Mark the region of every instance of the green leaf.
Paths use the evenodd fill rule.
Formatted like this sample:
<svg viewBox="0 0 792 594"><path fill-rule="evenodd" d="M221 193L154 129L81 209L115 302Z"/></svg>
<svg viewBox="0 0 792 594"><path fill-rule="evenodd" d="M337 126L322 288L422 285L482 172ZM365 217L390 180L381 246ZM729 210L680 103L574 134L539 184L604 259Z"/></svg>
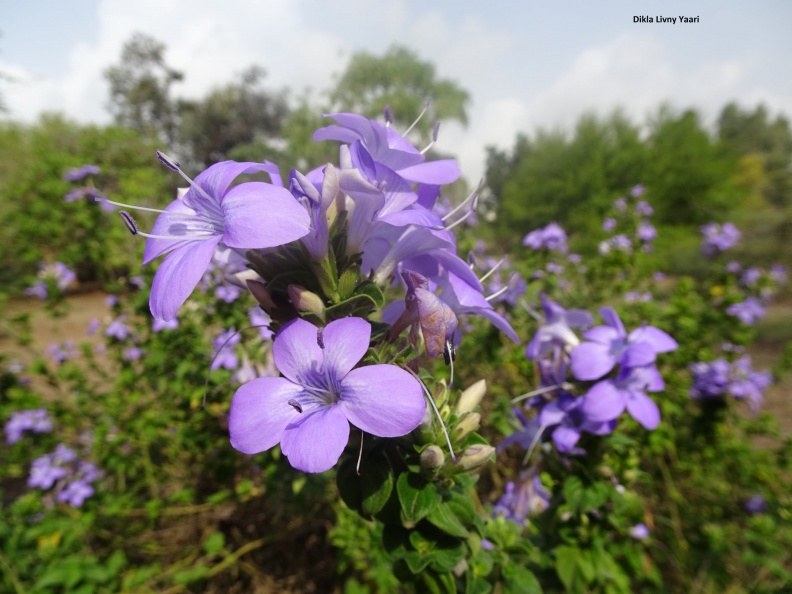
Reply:
<svg viewBox="0 0 792 594"><path fill-rule="evenodd" d="M369 454L362 462L362 470L360 475L357 474L357 461L352 457L344 457L337 473L337 482L340 495L349 508L357 511L367 518L376 514L384 508L393 491L394 480L392 471L387 458L382 451L378 450Z"/></svg>
<svg viewBox="0 0 792 594"><path fill-rule="evenodd" d="M397 482L397 491L401 507L401 513L404 526L408 528L413 526L429 514L441 503L442 499L435 484L428 481L419 475L411 473L402 473Z"/></svg>
<svg viewBox="0 0 792 594"><path fill-rule="evenodd" d="M583 501L584 493L584 488L582 482L578 477L572 476L565 481L563 488L563 495L568 507L575 512L579 512Z"/></svg>
<svg viewBox="0 0 792 594"><path fill-rule="evenodd" d="M427 571L420 574L426 586L426 590L418 590L424 592L428 592L432 594L456 594L457 592L455 581L452 573L437 574L431 571Z"/></svg>
<svg viewBox="0 0 792 594"><path fill-rule="evenodd" d="M176 572L173 576L173 581L178 584L186 585L192 582L198 581L206 577L209 572L209 568L205 566L199 566Z"/></svg>
<svg viewBox="0 0 792 594"><path fill-rule="evenodd" d="M504 594L542 594L543 591L539 582L534 573L528 569L513 562L509 562L503 566L502 574L504 579Z"/></svg>
<svg viewBox="0 0 792 594"><path fill-rule="evenodd" d="M567 546L558 546L554 551L556 573L568 591L573 589L573 585L576 581L578 559L580 555L581 551L575 547Z"/></svg>
<svg viewBox="0 0 792 594"><path fill-rule="evenodd" d="M450 501L439 505L432 510L426 518L432 524L446 533L453 536L461 538L468 538L469 532L455 512L455 508Z"/></svg>
<svg viewBox="0 0 792 594"><path fill-rule="evenodd" d="M204 541L203 546L205 552L210 555L218 553L222 550L225 545L225 535L221 532L218 531L214 532Z"/></svg>
<svg viewBox="0 0 792 594"><path fill-rule="evenodd" d="M431 554L427 552L415 551L410 551L405 554L403 558L412 573L417 574L425 569L429 564L431 560Z"/></svg>

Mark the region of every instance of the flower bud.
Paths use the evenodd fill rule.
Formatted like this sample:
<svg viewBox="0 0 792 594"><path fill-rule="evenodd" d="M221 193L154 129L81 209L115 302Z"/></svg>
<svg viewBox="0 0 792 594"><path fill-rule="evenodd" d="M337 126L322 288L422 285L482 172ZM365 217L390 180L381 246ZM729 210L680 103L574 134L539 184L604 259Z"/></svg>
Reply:
<svg viewBox="0 0 792 594"><path fill-rule="evenodd" d="M262 282L247 279L246 284L249 290L254 297L263 308L265 311L270 312L277 308L269 291Z"/></svg>
<svg viewBox="0 0 792 594"><path fill-rule="evenodd" d="M475 412L466 414L457 424L454 430L454 435L457 441L460 441L469 435L480 427L481 416L479 413Z"/></svg>
<svg viewBox="0 0 792 594"><path fill-rule="evenodd" d="M291 284L287 288L289 296L295 308L300 312L309 312L324 320L325 316L325 307L321 297L310 291L298 285Z"/></svg>
<svg viewBox="0 0 792 594"><path fill-rule="evenodd" d="M495 448L491 446L482 444L475 444L467 447L458 461L458 465L465 470L472 470L486 463L491 456L495 453Z"/></svg>
<svg viewBox="0 0 792 594"><path fill-rule="evenodd" d="M431 445L421 453L420 458L421 467L428 470L439 468L445 463L445 457L443 451L437 445Z"/></svg>
<svg viewBox="0 0 792 594"><path fill-rule="evenodd" d="M485 379L482 379L470 386L462 392L456 407L458 415L462 415L471 411L479 404L486 392L487 387Z"/></svg>

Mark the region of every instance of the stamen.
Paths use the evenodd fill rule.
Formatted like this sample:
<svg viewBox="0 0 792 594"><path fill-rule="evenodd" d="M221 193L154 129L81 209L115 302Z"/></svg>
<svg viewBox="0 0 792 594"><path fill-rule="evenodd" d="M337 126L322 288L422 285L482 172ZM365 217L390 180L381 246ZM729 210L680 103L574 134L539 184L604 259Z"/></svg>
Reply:
<svg viewBox="0 0 792 594"><path fill-rule="evenodd" d="M156 155L159 161L165 166L173 171L179 172L181 168L180 163L176 161L161 151L157 149L156 151Z"/></svg>
<svg viewBox="0 0 792 594"><path fill-rule="evenodd" d="M386 104L383 111L384 111L384 116L386 123L386 127L388 127L392 124L394 120L392 111L391 106Z"/></svg>
<svg viewBox="0 0 792 594"><path fill-rule="evenodd" d="M507 285L506 285L499 290L485 298L485 300L489 302L495 299L510 289L511 288Z"/></svg>
<svg viewBox="0 0 792 594"><path fill-rule="evenodd" d="M423 382L417 374L406 366L404 369L417 379L423 390L440 423L444 435L446 439L449 450L452 459L455 464L457 460L455 456L449 435L438 410L434 400Z"/></svg>
<svg viewBox="0 0 792 594"><path fill-rule="evenodd" d="M432 148L435 143L434 139L432 142L431 142L425 147L420 151L420 154L424 155Z"/></svg>
<svg viewBox="0 0 792 594"><path fill-rule="evenodd" d="M477 206L477 197L476 197L471 207L466 214L452 224L446 226L444 230L449 230L459 225L472 216L476 212Z"/></svg>
<svg viewBox="0 0 792 594"><path fill-rule="evenodd" d="M483 283L484 281L497 271L504 262L507 257L503 257L484 275L478 280Z"/></svg>
<svg viewBox="0 0 792 594"><path fill-rule="evenodd" d="M138 235L138 229L136 224L134 220L128 212L124 211L118 211L128 229L132 235Z"/></svg>
<svg viewBox="0 0 792 594"><path fill-rule="evenodd" d="M440 127L440 121L438 121L433 125L432 138L433 142L436 142L437 140Z"/></svg>
<svg viewBox="0 0 792 594"><path fill-rule="evenodd" d="M545 322L544 316L543 316L530 307L526 301L522 300L521 299L520 304L536 321L542 324L546 323Z"/></svg>
<svg viewBox="0 0 792 594"><path fill-rule="evenodd" d="M536 434L529 447L523 460L523 464L527 464L528 461L541 436L546 428L546 425L540 425L539 429L538 429Z"/></svg>
<svg viewBox="0 0 792 594"><path fill-rule="evenodd" d="M302 413L303 409L299 402L298 402L294 399L290 399L287 403L295 409L298 413Z"/></svg>
<svg viewBox="0 0 792 594"><path fill-rule="evenodd" d="M443 217L442 220L445 221L449 219L450 217L463 208L470 202L477 199L479 192L483 186L484 182L483 177L477 186L469 196L464 200L455 208Z"/></svg>
<svg viewBox="0 0 792 594"><path fill-rule="evenodd" d="M163 210L126 204L114 201L112 201L102 197L96 196L93 200L100 202L105 202L114 205L131 209L136 210L151 212L162 213L167 212Z"/></svg>
<svg viewBox="0 0 792 594"><path fill-rule="evenodd" d="M317 337L317 341L318 345L321 349L325 349L323 338L323 332L324 328L318 328Z"/></svg>
<svg viewBox="0 0 792 594"><path fill-rule="evenodd" d="M413 129L421 119L428 109L431 103L431 99L428 99L425 104L424 108L413 123L401 136L406 137Z"/></svg>
<svg viewBox="0 0 792 594"><path fill-rule="evenodd" d="M176 235L164 235L150 234L139 231L134 234L139 236L153 239L157 239L181 241L198 240L204 238L214 237L216 235L212 232L200 233L192 233L188 235L184 235L180 236Z"/></svg>
<svg viewBox="0 0 792 594"><path fill-rule="evenodd" d="M559 388L564 388L566 384L563 383L552 386L548 386L537 389L522 395L514 398L510 402L514 404L538 395L553 391Z"/></svg>
<svg viewBox="0 0 792 594"><path fill-rule="evenodd" d="M159 150L156 150L156 154L159 161L168 168L180 174L190 185L194 189L209 201L210 204L214 204L215 200L202 188L198 185L188 176L182 171L180 163L170 157Z"/></svg>
<svg viewBox="0 0 792 594"><path fill-rule="evenodd" d="M448 339L445 341L444 354L444 358L447 365L450 365L450 377L449 381L448 390L452 389L454 381L454 362L456 357L456 353L455 346L452 339Z"/></svg>
<svg viewBox="0 0 792 594"><path fill-rule="evenodd" d="M359 450L359 454L356 466L356 473L359 477L360 475L360 467L362 459L363 447L364 432L361 430L360 446Z"/></svg>

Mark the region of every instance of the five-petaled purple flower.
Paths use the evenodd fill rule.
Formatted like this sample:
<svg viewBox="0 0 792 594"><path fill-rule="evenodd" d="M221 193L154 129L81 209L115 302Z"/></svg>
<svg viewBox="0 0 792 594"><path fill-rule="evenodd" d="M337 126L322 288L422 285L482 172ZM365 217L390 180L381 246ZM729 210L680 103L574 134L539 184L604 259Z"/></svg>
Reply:
<svg viewBox="0 0 792 594"><path fill-rule="evenodd" d="M191 184L183 199L176 199L159 215L150 234L140 233L128 213L124 218L133 233L148 237L145 248L143 263L147 264L163 254L169 253L156 272L150 292L150 308L155 318L169 320L174 318L179 308L190 295L209 266L219 242L231 248L246 249L274 247L299 239L308 233L310 224L307 212L285 188L262 182L249 182L230 187L235 179L242 174L251 174L273 170L272 164L225 161L211 166L192 180L183 175ZM160 153L159 157L166 166L182 174L180 166Z"/></svg>
<svg viewBox="0 0 792 594"><path fill-rule="evenodd" d="M587 341L576 347L571 353L571 366L573 374L578 380L596 380L610 372L617 363L623 367L635 367L653 364L657 354L674 350L678 346L675 340L663 331L651 326L643 326L633 331L628 335L617 313L611 307L602 307L599 312L607 325L595 327L585 333L584 337Z"/></svg>
<svg viewBox="0 0 792 594"><path fill-rule="evenodd" d="M347 444L351 423L362 430L378 437L399 437L415 429L423 419L426 405L419 382L404 370L396 366L383 364L354 368L369 349L371 326L365 319L345 318L331 322L323 329L298 318L285 325L276 336L273 346L275 364L284 377L262 377L249 382L238 389L232 400L229 422L232 446L243 453L252 454L267 450L280 443L282 451L292 466L305 472L324 472L335 465Z"/></svg>

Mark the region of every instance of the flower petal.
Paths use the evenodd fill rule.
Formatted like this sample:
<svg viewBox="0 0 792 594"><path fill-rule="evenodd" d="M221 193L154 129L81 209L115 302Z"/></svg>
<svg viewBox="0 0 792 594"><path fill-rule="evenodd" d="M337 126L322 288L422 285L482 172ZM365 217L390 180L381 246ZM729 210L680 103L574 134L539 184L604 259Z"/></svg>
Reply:
<svg viewBox="0 0 792 594"><path fill-rule="evenodd" d="M201 241L193 241L177 248L161 263L156 273L152 284L149 303L152 314L157 319L169 321L175 318L179 308L186 300L195 288L210 263L221 237L217 236Z"/></svg>
<svg viewBox="0 0 792 594"><path fill-rule="evenodd" d="M571 367L574 377L580 380L593 380L598 379L608 373L614 366L616 361L610 351L609 346L593 342L584 342L573 349L571 353Z"/></svg>
<svg viewBox="0 0 792 594"><path fill-rule="evenodd" d="M340 406L333 405L309 414L299 415L286 429L281 440L282 453L287 456L291 465L295 468L304 472L316 473L328 470L336 464L347 444L349 436L349 423Z"/></svg>
<svg viewBox="0 0 792 594"><path fill-rule="evenodd" d="M323 369L324 354L318 343L318 328L312 324L300 318L297 318L283 326L276 336L273 345L273 356L277 369L287 378L293 382L305 386L313 386L312 378Z"/></svg>
<svg viewBox="0 0 792 594"><path fill-rule="evenodd" d="M656 359L656 352L652 346L646 342L639 342L637 343L628 345L619 360L620 364L628 368L645 366L653 363Z"/></svg>
<svg viewBox="0 0 792 594"><path fill-rule="evenodd" d="M582 411L587 421L604 422L615 419L624 411L625 405L625 394L615 386L610 380L600 382L594 385L584 397L582 405Z"/></svg>
<svg viewBox="0 0 792 594"><path fill-rule="evenodd" d="M650 326L645 326L632 331L629 336L629 341L633 343L648 342L656 353L662 353L672 351L678 348L678 343L667 333L657 328Z"/></svg>
<svg viewBox="0 0 792 594"><path fill-rule="evenodd" d="M284 378L265 377L252 380L239 388L232 399L229 416L229 428L231 445L236 449L247 454L253 454L267 450L279 443L287 426L300 414L288 401L300 395L302 387Z"/></svg>
<svg viewBox="0 0 792 594"><path fill-rule="evenodd" d="M213 200L217 204L222 204L225 194L229 187L238 176L244 174L254 174L264 171L272 173L272 164L248 162L237 162L228 160L214 164L198 175L194 180ZM191 186L184 198L186 204L192 207L194 201L206 207L206 198Z"/></svg>
<svg viewBox="0 0 792 594"><path fill-rule="evenodd" d="M461 172L455 159L447 159L420 163L411 166L398 169L398 173L405 179L411 182L435 185L442 185L452 183L461 177Z"/></svg>
<svg viewBox="0 0 792 594"><path fill-rule="evenodd" d="M559 452L566 453L571 451L575 447L581 436L580 430L572 427L566 427L560 426L553 431L552 438Z"/></svg>
<svg viewBox="0 0 792 594"><path fill-rule="evenodd" d="M180 198L172 202L165 208L165 212L159 215L156 220L150 233L152 234L165 236L172 235L170 228L178 218L178 214L187 217L194 217L196 213L186 205ZM143 265L146 265L159 256L178 247L191 239L187 237L183 240L169 240L149 238L146 241L143 257Z"/></svg>
<svg viewBox="0 0 792 594"><path fill-rule="evenodd" d="M260 182L249 182L234 187L225 195L222 205L224 224L223 240L226 246L246 249L272 247L285 244L300 238L309 233L310 219L305 209L287 189Z"/></svg>
<svg viewBox="0 0 792 594"><path fill-rule="evenodd" d="M637 391L627 391L626 406L628 411L632 417L648 430L653 430L660 424L660 412L655 402L644 393Z"/></svg>
<svg viewBox="0 0 792 594"><path fill-rule="evenodd" d="M381 364L354 369L341 382L340 405L350 422L357 427L373 435L381 437L395 437L404 435L415 429L423 419L426 405L419 382L406 371L396 366Z"/></svg>
<svg viewBox="0 0 792 594"><path fill-rule="evenodd" d="M337 320L328 324L322 332L324 364L324 369L339 379L347 375L363 357L369 348L371 332L371 326L369 322L359 317L351 317Z"/></svg>

